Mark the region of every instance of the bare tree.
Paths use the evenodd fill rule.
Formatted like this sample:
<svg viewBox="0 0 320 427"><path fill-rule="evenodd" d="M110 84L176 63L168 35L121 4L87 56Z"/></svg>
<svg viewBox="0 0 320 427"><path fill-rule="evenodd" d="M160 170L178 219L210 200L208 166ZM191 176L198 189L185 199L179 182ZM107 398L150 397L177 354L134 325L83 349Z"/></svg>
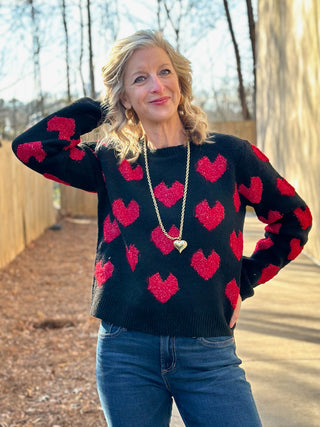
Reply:
<svg viewBox="0 0 320 427"><path fill-rule="evenodd" d="M67 21L66 12L66 7L65 0L61 0L61 8L63 24L65 40L65 60L66 72L67 92L67 100L70 104L71 100L70 79L70 67L69 46L69 38Z"/></svg>
<svg viewBox="0 0 320 427"><path fill-rule="evenodd" d="M157 15L158 24L160 29L165 27L165 23L161 28L161 16L160 12L162 3L165 13L165 15L171 26L174 32L176 44L176 49L180 51L181 45L181 30L184 26L184 22L185 18L189 16L194 6L193 0L187 0L186 2L183 0L179 0L171 1L169 6L168 0L158 0Z"/></svg>
<svg viewBox="0 0 320 427"><path fill-rule="evenodd" d="M163 32L163 26L161 24L161 1L163 0L157 0L157 23L158 31Z"/></svg>
<svg viewBox="0 0 320 427"><path fill-rule="evenodd" d="M178 3L180 7L180 13L175 21L172 16L172 7L170 8L168 7L167 2L163 0L163 3L166 14L171 25L174 31L176 40L176 46L177 50L179 50L180 40L180 33L181 13L181 6L182 0L178 0Z"/></svg>
<svg viewBox="0 0 320 427"><path fill-rule="evenodd" d="M102 35L104 42L110 41L114 42L117 39L119 30L119 8L118 10L119 5L117 0L111 0L107 1L103 0L98 5L101 7L97 8L100 16L100 34Z"/></svg>
<svg viewBox="0 0 320 427"><path fill-rule="evenodd" d="M89 63L90 83L90 96L94 99L96 95L95 86L94 68L93 59L93 52L92 37L91 24L92 26L91 15L91 1L87 0L87 10L88 30L88 35L89 55Z"/></svg>
<svg viewBox="0 0 320 427"><path fill-rule="evenodd" d="M198 2L194 0L157 0L156 19L156 24L159 31L169 33L172 29L175 40L175 46L177 50L186 50L187 45L190 40L190 37L186 37L186 33L190 35L191 29L195 26L196 20L194 17L194 13L198 18L198 12L204 9L202 2ZM192 39L193 46L203 35L202 29L198 29L197 36L193 34Z"/></svg>
<svg viewBox="0 0 320 427"><path fill-rule="evenodd" d="M13 0L9 2L0 0L0 38L2 42L0 48L0 74L2 78L9 75L12 62L17 64L16 74L11 79L2 79L4 88L11 87L18 90L20 83L33 76L35 90L34 97L37 100L28 107L32 113L44 110L43 104L46 100L46 107L56 102L59 95L59 88L66 92L69 102L72 94L74 75L84 96L96 96L95 77L94 72L96 55L109 46L118 34L120 18L137 29L144 26L146 22L146 15L132 9L128 4L119 9L117 0L57 0L53 2L42 0ZM224 3L210 0L158 0L154 3L153 20L147 24L156 27L188 57L194 60L199 42L210 35L217 21L225 15ZM237 107L239 103L235 94L240 76L239 93L243 98L247 97L251 109L251 95L246 91L242 77L239 48L235 39L229 12L229 27L237 58L237 74L228 85L222 87L220 82L214 85L215 91L211 92L207 85L201 91L200 82L195 81L195 86L199 83L198 94L201 102L206 103L205 93L207 93L207 108L215 109L214 98L221 103L225 116L229 114L223 94L226 93L226 99L233 98L230 107L230 114L238 114ZM62 47L63 42L63 66L65 70L57 83L54 96L50 99L45 95L43 86L45 74L40 72L46 67L57 64L54 55L48 55ZM246 0L252 47L254 55L254 22L252 14L252 0ZM208 57L218 58L211 43L208 47ZM140 0L141 4L146 6L146 12L150 10L150 1ZM206 65L214 74L216 67L215 62L211 68L207 60ZM25 49L21 56L21 49L11 49L16 44ZM19 94L14 93L11 97L19 98ZM8 103L8 108L13 109L14 105ZM244 117L249 118L248 106L247 113ZM62 24L57 31L59 20ZM20 110L16 119L19 120Z"/></svg>
<svg viewBox="0 0 320 427"><path fill-rule="evenodd" d="M246 95L244 86L241 65L241 60L239 51L238 44L235 37L232 21L227 0L223 0L224 7L229 29L231 36L236 58L237 68L238 79L239 81L238 92L242 110L242 115L244 120L250 120L250 114L248 108L246 99Z"/></svg>
<svg viewBox="0 0 320 427"><path fill-rule="evenodd" d="M253 94L254 114L255 116L256 96L256 50L255 29L255 22L253 12L252 1L250 0L246 0L247 8L248 21L249 31L250 38L252 51L253 65L253 71L254 85Z"/></svg>
<svg viewBox="0 0 320 427"><path fill-rule="evenodd" d="M34 74L35 90L39 99L39 107L42 115L45 115L44 106L44 99L42 87L41 69L40 62L40 55L41 47L39 33L39 27L37 14L36 10L34 6L34 0L27 0L27 4L30 5L31 22L32 26L31 27L32 31L33 43L33 56Z"/></svg>
<svg viewBox="0 0 320 427"><path fill-rule="evenodd" d="M83 65L84 45L84 24L83 15L82 4L82 0L79 0L78 6L79 10L80 22L80 43L79 64L79 71L82 88L83 94L85 96L87 95L86 91L86 87L83 74Z"/></svg>

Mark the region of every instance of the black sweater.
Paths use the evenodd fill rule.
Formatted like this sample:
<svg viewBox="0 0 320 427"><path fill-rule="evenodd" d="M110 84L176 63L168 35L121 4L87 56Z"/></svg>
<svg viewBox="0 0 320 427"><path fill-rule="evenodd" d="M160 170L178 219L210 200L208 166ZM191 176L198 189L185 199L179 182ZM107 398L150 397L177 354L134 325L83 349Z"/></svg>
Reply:
<svg viewBox="0 0 320 427"><path fill-rule="evenodd" d="M92 192L96 192L98 199L98 237L92 297L92 315L128 329L159 335L184 336L219 336L232 334L229 323L239 292L243 299L253 295L254 287L271 279L285 265L299 254L306 242L312 221L310 211L291 185L275 171L264 154L248 142L227 135L213 134L201 145L191 144L190 173L182 238L188 242L187 248L180 254L174 247L173 242L164 235L159 225L147 183L143 153L133 164L124 159L120 164L113 149L101 143L80 143L80 135L88 132L100 125L102 114L99 103L85 98L49 116L13 140L13 149L18 158L29 167L51 179ZM173 236L178 236L186 166L186 146L177 146L148 151L149 168L154 191L165 228ZM258 218L266 224L264 238L258 242L255 250L250 258L242 257L244 220L247 205L253 206Z"/></svg>

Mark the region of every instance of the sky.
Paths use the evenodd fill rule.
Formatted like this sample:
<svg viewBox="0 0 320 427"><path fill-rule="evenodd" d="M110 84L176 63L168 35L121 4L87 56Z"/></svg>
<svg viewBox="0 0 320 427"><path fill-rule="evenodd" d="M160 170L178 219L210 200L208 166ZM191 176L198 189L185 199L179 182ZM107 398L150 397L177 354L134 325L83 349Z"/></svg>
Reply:
<svg viewBox="0 0 320 427"><path fill-rule="evenodd" d="M194 46L182 46L182 53L191 60L193 72L194 91L199 93L213 89L218 90L223 87L227 87L236 76L235 58L230 36L225 19L220 19L207 37L203 38ZM7 72L1 77L0 86L0 98L8 100L16 98L24 102L32 100L35 93L33 79L33 69L31 64L26 62L26 43L30 35L26 34L25 39L21 44L14 47L15 51L16 63L7 68ZM121 16L118 37L121 38L131 34L138 29L150 27L150 23L154 21L156 4L155 0L144 2L133 0L129 2L122 0L118 0L119 11ZM42 75L42 84L45 92L55 92L57 96L65 91L66 82L65 75L64 53L57 47L55 51L43 49L41 57ZM251 55L249 42L245 0L229 0L229 4L233 4L237 7L231 11L236 34L241 49L245 79L252 72ZM99 92L103 90L100 70L107 56L107 50L105 44L94 34L98 47L95 62L96 85ZM71 73L75 81L78 73L76 66L76 61L71 62ZM127 8L130 8L130 12L134 15L134 19L126 20ZM256 1L253 1L254 10L256 11Z"/></svg>

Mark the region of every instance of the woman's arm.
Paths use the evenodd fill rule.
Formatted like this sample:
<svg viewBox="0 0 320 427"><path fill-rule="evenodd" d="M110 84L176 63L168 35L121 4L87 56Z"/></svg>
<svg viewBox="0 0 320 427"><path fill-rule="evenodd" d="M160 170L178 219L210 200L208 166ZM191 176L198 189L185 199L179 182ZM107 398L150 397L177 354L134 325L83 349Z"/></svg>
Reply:
<svg viewBox="0 0 320 427"><path fill-rule="evenodd" d="M241 167L241 182L238 187L241 200L254 208L259 220L266 224L264 238L258 241L252 257L243 257L240 292L242 299L253 295L253 287L266 282L274 277L279 271L283 267L299 255L307 241L307 237L311 228L312 218L310 211L303 200L298 196L295 190L284 178L279 175L271 165L267 157L258 149L245 141L243 148L243 155L240 163Z"/></svg>
<svg viewBox="0 0 320 427"><path fill-rule="evenodd" d="M100 103L89 98L83 98L45 118L24 132L13 141L12 148L17 157L27 166L43 175L47 178L89 191L95 192L102 177L98 160L94 152L95 144L80 143L80 136L98 127L103 118L103 113L100 107Z"/></svg>

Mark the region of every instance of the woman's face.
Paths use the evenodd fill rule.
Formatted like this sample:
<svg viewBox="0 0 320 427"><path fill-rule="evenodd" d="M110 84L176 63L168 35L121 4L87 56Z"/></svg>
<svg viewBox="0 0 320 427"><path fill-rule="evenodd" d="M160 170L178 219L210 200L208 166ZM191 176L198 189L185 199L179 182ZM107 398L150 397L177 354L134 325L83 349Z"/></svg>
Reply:
<svg viewBox="0 0 320 427"><path fill-rule="evenodd" d="M180 100L181 95L178 78L170 59L166 52L162 49L158 47L149 47L151 48L139 49L134 52L127 63L124 78L124 95L121 100L126 109L134 109L144 127L157 125L163 123L172 123L179 118L177 110Z"/></svg>

